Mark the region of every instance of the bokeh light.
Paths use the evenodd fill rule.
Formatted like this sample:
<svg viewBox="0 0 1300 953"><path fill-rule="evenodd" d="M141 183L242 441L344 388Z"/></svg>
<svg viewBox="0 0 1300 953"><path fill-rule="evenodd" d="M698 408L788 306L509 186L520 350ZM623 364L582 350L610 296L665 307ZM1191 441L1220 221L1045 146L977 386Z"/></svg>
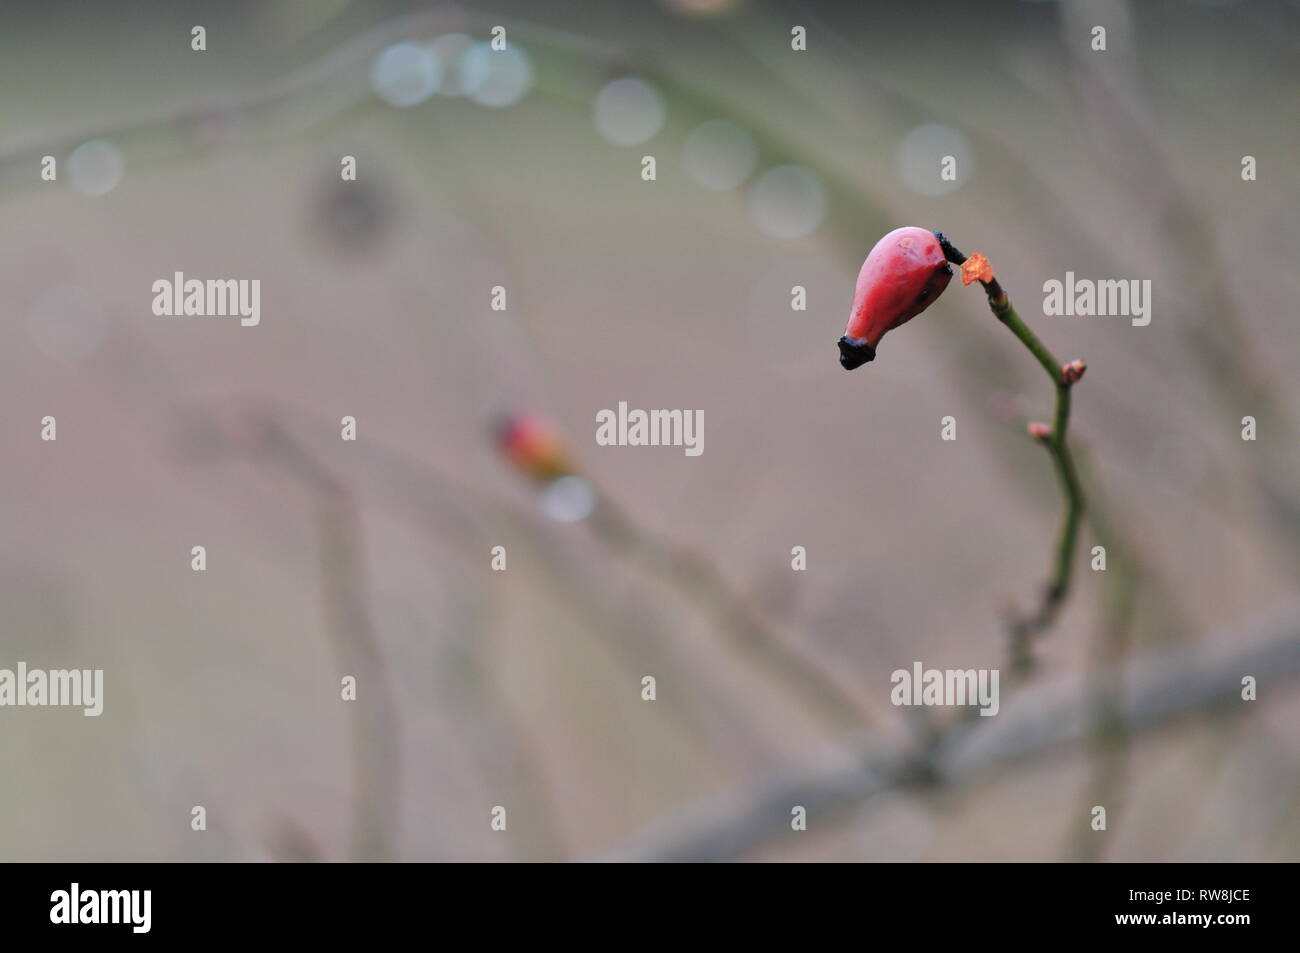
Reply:
<svg viewBox="0 0 1300 953"><path fill-rule="evenodd" d="M736 124L725 120L709 120L695 127L686 140L683 158L685 169L692 180L703 187L718 190L734 189L743 184L753 172L757 161L758 151L753 138Z"/></svg>
<svg viewBox="0 0 1300 953"><path fill-rule="evenodd" d="M72 187L75 191L88 196L102 196L113 190L122 180L125 169L125 161L121 152L112 142L102 139L86 141L71 152L67 161Z"/></svg>
<svg viewBox="0 0 1300 953"><path fill-rule="evenodd" d="M631 146L647 141L660 131L666 119L666 110L663 99L655 87L643 79L635 77L624 77L609 82L597 95L594 107L594 119L597 130L604 139L618 145Z"/></svg>
<svg viewBox="0 0 1300 953"><path fill-rule="evenodd" d="M589 481L579 476L570 475L558 478L550 482L543 490L541 496L541 503L543 511L548 517L559 522L569 523L578 522L588 517L593 511L597 502L597 493Z"/></svg>
<svg viewBox="0 0 1300 953"><path fill-rule="evenodd" d="M491 107L503 107L512 105L522 99L533 85L533 71L528 57L513 44L504 50L492 50L490 43L481 43L472 47L459 59L458 80L461 87L474 102Z"/></svg>
<svg viewBox="0 0 1300 953"><path fill-rule="evenodd" d="M405 42L392 45L381 52L374 60L370 74L371 87L376 96L390 105L401 107L414 106L427 100L438 90L442 77L441 61L429 47Z"/></svg>
<svg viewBox="0 0 1300 953"><path fill-rule="evenodd" d="M806 169L795 165L786 165L767 169L755 182L750 197L750 211L755 224L765 233L775 238L794 239L805 237L815 231L825 217L827 206L825 190L819 179Z"/></svg>

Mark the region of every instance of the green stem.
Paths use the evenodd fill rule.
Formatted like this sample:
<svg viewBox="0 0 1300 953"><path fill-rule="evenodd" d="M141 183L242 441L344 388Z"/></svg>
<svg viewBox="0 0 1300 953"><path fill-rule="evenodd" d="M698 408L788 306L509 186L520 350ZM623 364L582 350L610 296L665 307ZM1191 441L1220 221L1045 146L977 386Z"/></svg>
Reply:
<svg viewBox="0 0 1300 953"><path fill-rule="evenodd" d="M1039 606L1031 615L1015 619L1011 626L1012 670L1022 676L1032 668L1032 644L1034 637L1052 625L1069 592L1079 525L1085 506L1084 497L1067 437L1071 406L1072 381L1066 377L1062 365L1017 313L996 279L982 282L992 314L1017 337L1044 368L1056 388L1056 406L1052 431L1045 442L1061 485L1064 501L1063 514L1052 565ZM939 233L938 238L948 260L959 266L967 258Z"/></svg>
<svg viewBox="0 0 1300 953"><path fill-rule="evenodd" d="M1019 316L1011 304L1008 297L995 280L985 286L989 293L989 305L995 316L1019 338L1044 368L1059 390L1065 383L1061 365L1041 341ZM1066 410L1066 418L1068 421L1068 391L1067 389ZM1059 402L1057 424L1061 423Z"/></svg>

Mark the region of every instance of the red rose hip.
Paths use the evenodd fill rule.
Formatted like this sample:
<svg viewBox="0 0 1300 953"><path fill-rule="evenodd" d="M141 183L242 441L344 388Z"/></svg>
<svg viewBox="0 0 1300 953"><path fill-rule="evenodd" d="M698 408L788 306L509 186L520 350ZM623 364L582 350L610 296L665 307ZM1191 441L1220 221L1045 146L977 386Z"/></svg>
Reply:
<svg viewBox="0 0 1300 953"><path fill-rule="evenodd" d="M903 324L923 311L938 297L950 280L952 272L939 241L933 232L919 227L902 227L890 232L878 241L865 260L857 281L851 314L844 336L839 340L840 362L845 369L852 370L874 359L878 342L886 332Z"/></svg>

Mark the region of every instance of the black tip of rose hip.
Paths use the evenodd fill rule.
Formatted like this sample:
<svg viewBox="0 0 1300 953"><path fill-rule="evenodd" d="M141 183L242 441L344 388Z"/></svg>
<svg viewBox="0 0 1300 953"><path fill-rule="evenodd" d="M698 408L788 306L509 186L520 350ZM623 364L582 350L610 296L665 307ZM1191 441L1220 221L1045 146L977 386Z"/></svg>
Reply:
<svg viewBox="0 0 1300 953"><path fill-rule="evenodd" d="M875 349L865 341L856 341L844 335L838 342L840 353L840 363L845 370L852 370L873 360L876 355Z"/></svg>
<svg viewBox="0 0 1300 953"><path fill-rule="evenodd" d="M936 231L933 233L944 254L947 261L959 265L965 261L966 256L956 249L942 232Z"/></svg>

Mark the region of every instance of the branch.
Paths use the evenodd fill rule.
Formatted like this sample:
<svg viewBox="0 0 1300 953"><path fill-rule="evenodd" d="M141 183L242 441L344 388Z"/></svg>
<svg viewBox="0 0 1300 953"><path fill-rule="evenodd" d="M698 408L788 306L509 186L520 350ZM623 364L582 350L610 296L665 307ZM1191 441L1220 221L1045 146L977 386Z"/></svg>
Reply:
<svg viewBox="0 0 1300 953"><path fill-rule="evenodd" d="M942 735L934 746L894 746L874 735L806 774L773 780L750 798L738 800L735 795L689 807L680 817L600 858L608 861L701 862L733 860L791 833L791 808L803 805L813 823L821 825L885 791L940 786L949 791L997 770L1074 749L1088 740L1092 698L1086 680L1078 673L1024 687L993 717L964 719ZM1147 656L1135 663L1131 672L1114 669L1115 683L1124 685L1115 698L1116 711L1125 719L1130 737L1153 730L1187 717L1215 710L1233 713L1257 703L1241 701L1241 678L1246 675L1267 676L1269 693L1300 677L1300 606L1293 605L1278 616L1211 640L1235 647L1227 653L1211 656L1190 647Z"/></svg>
<svg viewBox="0 0 1300 953"><path fill-rule="evenodd" d="M29 157L66 148L96 137L129 137L186 128L198 130L206 123L263 115L282 105L300 109L302 97L318 95L339 75L354 70L362 78L365 64L377 53L393 42L433 30L464 27L466 16L450 4L439 8L394 17L358 34L317 59L260 86L235 91L207 92L163 108L133 111L82 121L49 124L28 129L0 140L0 170ZM366 98L370 93L361 79L343 97L338 110Z"/></svg>
<svg viewBox="0 0 1300 953"><path fill-rule="evenodd" d="M717 623L717 630L739 653L762 666L769 675L799 695L807 710L822 717L834 731L858 731L869 717L871 711L810 656L787 644L754 608L749 598L735 588L711 557L644 528L605 494L596 490L568 450L561 435L549 423L527 412L503 416L496 427L497 446L515 471L543 488L558 479L579 478L591 485L599 502L587 520L592 533L617 557L668 584Z"/></svg>
<svg viewBox="0 0 1300 953"><path fill-rule="evenodd" d="M309 493L318 540L326 631L339 673L356 676L358 693L349 720L352 731L352 765L354 773L350 859L362 862L390 861L396 848L394 833L400 817L399 798L400 746L397 703L389 683L382 647L374 629L366 589L366 561L360 516L353 491L265 410L246 410L234 415L203 409L192 425L195 432L187 435L190 458L235 455L261 460L284 475L302 484Z"/></svg>
<svg viewBox="0 0 1300 953"><path fill-rule="evenodd" d="M994 316L1012 332L1040 363L1056 387L1056 405L1053 427L1039 438L1051 455L1064 497L1063 515L1052 565L1038 608L1030 615L1013 620L1011 627L1012 672L1022 675L1032 669L1032 645L1034 637L1053 624L1069 592L1079 523L1085 507L1084 497L1067 439L1071 407L1071 388L1082 374L1082 361L1065 368L1019 316L985 260L984 268L978 276ZM965 266L969 259L940 233L935 233L947 259L958 266ZM963 282L969 284L968 269L963 267Z"/></svg>
<svg viewBox="0 0 1300 953"><path fill-rule="evenodd" d="M752 606L750 598L737 590L711 557L665 539L640 527L613 504L606 501L593 513L592 530L623 559L638 564L669 584L718 622L718 630L740 654L759 664L768 674L790 690L833 731L859 730L871 717L870 710L811 657L787 643Z"/></svg>

